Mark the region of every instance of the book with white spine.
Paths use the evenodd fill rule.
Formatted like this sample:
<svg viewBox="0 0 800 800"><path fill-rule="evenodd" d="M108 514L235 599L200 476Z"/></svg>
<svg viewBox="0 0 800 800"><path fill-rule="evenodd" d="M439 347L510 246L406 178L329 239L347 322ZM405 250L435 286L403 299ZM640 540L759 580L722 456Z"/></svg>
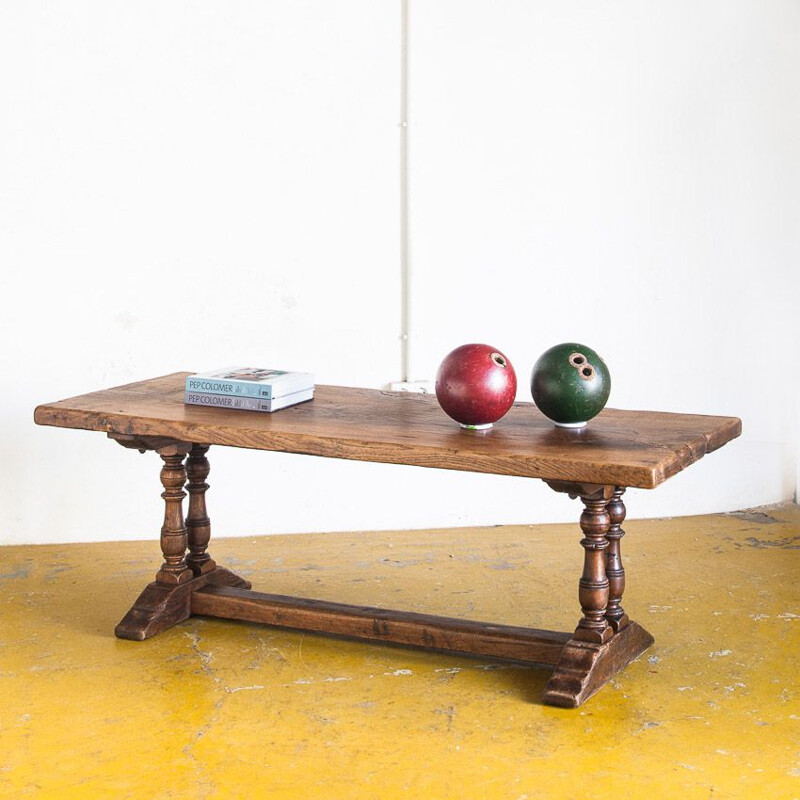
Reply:
<svg viewBox="0 0 800 800"><path fill-rule="evenodd" d="M261 368L243 367L233 367L190 375L186 379L185 386L186 392L209 394L217 394L258 398L268 400L301 391L314 390L314 375L310 373Z"/></svg>

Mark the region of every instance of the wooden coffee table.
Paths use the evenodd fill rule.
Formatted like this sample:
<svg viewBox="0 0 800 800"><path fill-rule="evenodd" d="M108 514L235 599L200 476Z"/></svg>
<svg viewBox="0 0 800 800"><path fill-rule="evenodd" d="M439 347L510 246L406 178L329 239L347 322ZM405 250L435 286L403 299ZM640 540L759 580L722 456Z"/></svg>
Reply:
<svg viewBox="0 0 800 800"><path fill-rule="evenodd" d="M739 435L742 424L738 418L606 409L583 430L558 429L529 403L518 403L491 431L465 431L444 415L433 396L318 385L314 401L269 414L183 405L185 373L178 373L39 406L34 413L37 424L101 431L126 447L160 454L165 516L161 532L162 566L115 630L118 637L142 641L194 615L221 617L446 651L554 666L544 693L544 703L577 707L654 642L652 636L629 618L622 606L625 578L620 549L625 511L622 497L626 487L651 489ZM247 581L215 563L207 551L211 530L205 502L209 464L206 455L210 445L217 445L536 478L582 502L581 526L584 557L578 592L582 615L574 631L563 633L254 592ZM184 487L190 496L185 521L183 511Z"/></svg>

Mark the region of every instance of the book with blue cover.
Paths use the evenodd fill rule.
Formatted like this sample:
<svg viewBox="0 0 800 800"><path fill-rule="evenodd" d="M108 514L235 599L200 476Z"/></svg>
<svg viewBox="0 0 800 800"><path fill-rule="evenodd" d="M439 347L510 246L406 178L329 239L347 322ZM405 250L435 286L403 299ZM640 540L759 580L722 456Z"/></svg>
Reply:
<svg viewBox="0 0 800 800"><path fill-rule="evenodd" d="M185 389L187 393L219 394L233 396L251 397L268 400L301 391L314 390L314 374L303 372L296 372L272 369L244 367L234 367L196 374L186 377Z"/></svg>
<svg viewBox="0 0 800 800"><path fill-rule="evenodd" d="M294 405L308 401L313 399L314 388L283 395L279 397L268 399L254 397L205 393L186 392L184 402L188 405L196 405L237 410L245 410L270 413Z"/></svg>

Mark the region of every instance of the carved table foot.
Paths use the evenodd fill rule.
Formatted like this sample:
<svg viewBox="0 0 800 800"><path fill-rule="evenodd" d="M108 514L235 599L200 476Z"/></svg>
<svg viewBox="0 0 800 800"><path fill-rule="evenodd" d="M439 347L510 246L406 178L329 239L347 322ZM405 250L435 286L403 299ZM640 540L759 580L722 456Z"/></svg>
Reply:
<svg viewBox="0 0 800 800"><path fill-rule="evenodd" d="M548 704L571 708L577 707L596 692L617 673L651 646L655 640L648 632L635 622L631 622L604 644L584 642L573 638L565 645L558 663L545 689L543 701Z"/></svg>
<svg viewBox="0 0 800 800"><path fill-rule="evenodd" d="M191 617L191 598L193 591L206 583L205 578L198 578L179 585L171 586L155 581L147 585L132 607L114 630L117 638L140 641L149 638Z"/></svg>
<svg viewBox="0 0 800 800"><path fill-rule="evenodd" d="M119 638L140 641L151 637L189 618L192 614L192 596L195 591L209 585L247 589L251 589L251 583L222 567L217 567L212 571L177 585L167 585L157 580L147 585L132 607L115 629L115 635Z"/></svg>

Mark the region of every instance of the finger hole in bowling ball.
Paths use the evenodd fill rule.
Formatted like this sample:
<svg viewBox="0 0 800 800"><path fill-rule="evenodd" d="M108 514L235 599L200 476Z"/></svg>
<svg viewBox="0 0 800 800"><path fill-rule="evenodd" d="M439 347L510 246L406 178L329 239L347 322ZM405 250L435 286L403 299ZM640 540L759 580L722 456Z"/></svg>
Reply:
<svg viewBox="0 0 800 800"><path fill-rule="evenodd" d="M577 367L583 364L586 360L584 355L580 353L573 353L569 358L569 362L572 366Z"/></svg>
<svg viewBox="0 0 800 800"><path fill-rule="evenodd" d="M590 366L585 366L580 372L581 376L586 380L593 378L595 373L593 368Z"/></svg>
<svg viewBox="0 0 800 800"><path fill-rule="evenodd" d="M500 354L495 352L491 354L491 358L495 364L499 366L504 368L507 366L507 362L505 358Z"/></svg>

